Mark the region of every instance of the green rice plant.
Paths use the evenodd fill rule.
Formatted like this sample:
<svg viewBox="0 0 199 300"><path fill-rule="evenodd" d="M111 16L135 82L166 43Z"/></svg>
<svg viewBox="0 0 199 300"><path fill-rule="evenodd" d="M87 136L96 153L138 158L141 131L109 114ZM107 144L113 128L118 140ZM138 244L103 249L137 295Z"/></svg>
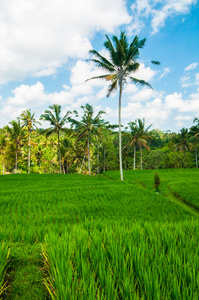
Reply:
<svg viewBox="0 0 199 300"><path fill-rule="evenodd" d="M198 237L199 222L193 223L188 222L162 225L147 223L130 225L129 223L123 224L116 223L108 227L101 224L99 232L100 221L96 222L85 221L85 224L81 224L76 226L70 231L65 232L61 237L53 233L46 236L46 240L43 246L43 257L46 265L47 275L45 283L53 299L61 300L70 299L155 299L198 299L199 288L198 284L199 276L198 269L199 265L198 260L199 248Z"/></svg>
<svg viewBox="0 0 199 300"><path fill-rule="evenodd" d="M193 180L186 181L182 180L180 181L178 181L173 184L172 183L169 185L172 192L183 201L186 203L199 210L199 196L198 189L199 181Z"/></svg>
<svg viewBox="0 0 199 300"><path fill-rule="evenodd" d="M197 290L196 283L198 279L197 270L197 259L194 253L198 254L198 216L169 200L164 191L172 181L177 183L181 176L185 181L198 174L195 170L185 170L185 174L178 170L167 171L163 170L158 171L161 177L163 194L157 195L153 193L153 177L155 170L142 172L136 171L124 172L126 182L121 182L116 178L118 173L111 173L114 178L111 180L103 176L59 175L61 174L47 175L34 174L24 175L19 174L8 176L0 176L0 243L6 242L11 246L11 251L16 261L20 261L20 251L27 259L27 266L32 259L28 249L39 249L38 245L42 244L46 275L46 286L53 299L162 299L179 299L180 292L182 299L195 299ZM24 270L37 270L39 266L33 263L30 269L26 268L25 263L21 265ZM16 265L16 269L13 274L17 273L22 278L23 271ZM31 278L41 278L35 273Z"/></svg>
<svg viewBox="0 0 199 300"><path fill-rule="evenodd" d="M44 176L41 181L41 175L34 174L30 175L27 180L27 186L24 186L24 176L15 175L17 184L14 191L9 188L8 193L4 189L4 184L0 194L1 198L0 203L0 220L1 224L0 231L0 241L22 242L33 244L36 242L42 242L46 234L52 231L61 233L66 227L83 222L88 219L101 220L106 223L118 220L129 220L129 222L135 222L156 221L163 222L167 221L174 222L178 222L182 220L190 220L195 217L192 213L185 210L175 203L170 201L162 194L157 196L151 191L126 183L123 184L118 181L113 181L99 177L92 177L89 185L87 176L60 176L48 175L45 182ZM14 176L1 176L0 179L3 183L14 183ZM6 182L5 178L9 179ZM42 184L42 189L39 188Z"/></svg>
<svg viewBox="0 0 199 300"><path fill-rule="evenodd" d="M9 251L7 245L6 246L3 242L0 246L0 298L1 300L1 296L4 291L5 291L6 287L6 283L4 281L6 270L7 265L9 256Z"/></svg>

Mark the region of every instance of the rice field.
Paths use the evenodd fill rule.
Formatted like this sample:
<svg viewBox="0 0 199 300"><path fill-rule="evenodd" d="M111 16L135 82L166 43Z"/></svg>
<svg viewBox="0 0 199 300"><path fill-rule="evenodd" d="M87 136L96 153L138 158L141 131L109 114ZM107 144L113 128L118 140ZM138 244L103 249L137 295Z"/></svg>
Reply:
<svg viewBox="0 0 199 300"><path fill-rule="evenodd" d="M187 182L183 180L179 181L174 183L176 184L170 184L170 188L175 195L176 196L189 205L193 207L199 211L199 192L198 194L199 183L198 181L190 180Z"/></svg>
<svg viewBox="0 0 199 300"><path fill-rule="evenodd" d="M120 183L119 172L107 172L103 175L91 176L50 174L8 175L0 176L0 299L71 299L198 299L198 266L199 236L198 232L199 222L199 212L193 207L197 201L197 182L198 170L158 170L161 179L160 194L154 193L154 171L126 171L124 175L125 181ZM188 187L184 191L180 186L183 181ZM187 193L190 181L190 189Z"/></svg>
<svg viewBox="0 0 199 300"><path fill-rule="evenodd" d="M161 227L157 224L145 223L143 226L136 223L132 226L120 224L119 226L111 228L107 227L98 228L97 224L91 226L89 222L83 226L76 226L69 232L67 231L60 237L53 233L46 236L45 243L43 247L43 255L48 275L45 282L47 288L53 299L152 299L198 299L199 289L198 257L199 253L198 240L192 237L197 236L198 226L193 223L186 222L183 224L178 224L174 225L168 224Z"/></svg>

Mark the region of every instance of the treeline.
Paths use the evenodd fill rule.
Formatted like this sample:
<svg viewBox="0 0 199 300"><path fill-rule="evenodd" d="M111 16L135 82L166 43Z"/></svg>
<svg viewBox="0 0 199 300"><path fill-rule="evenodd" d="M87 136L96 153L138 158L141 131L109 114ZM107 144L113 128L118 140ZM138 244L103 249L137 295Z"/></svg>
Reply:
<svg viewBox="0 0 199 300"><path fill-rule="evenodd" d="M61 110L61 106L54 104L40 116L40 120L47 122L51 126L46 129L41 129L41 124L28 109L21 114L17 120L12 121L0 131L0 170L1 174L12 173L67 173L98 174L107 170L115 170L119 169L119 161L118 152L119 147L118 126L104 121L102 117L105 112L101 110L95 115L92 106L88 104L81 106L82 112L80 117L76 111L68 112L62 117ZM129 127L122 130L122 157L124 169L147 169L170 168L198 168L198 156L197 151L199 139L199 119L195 117L193 125L190 129L182 128L179 133L171 132L163 132L159 130L150 130L151 126L145 127L145 120L138 119L129 123Z"/></svg>

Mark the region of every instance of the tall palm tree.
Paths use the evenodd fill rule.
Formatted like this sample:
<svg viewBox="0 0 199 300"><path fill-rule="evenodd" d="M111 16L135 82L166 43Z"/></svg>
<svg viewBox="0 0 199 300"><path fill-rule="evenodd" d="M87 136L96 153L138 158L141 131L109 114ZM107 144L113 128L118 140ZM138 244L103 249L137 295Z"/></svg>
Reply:
<svg viewBox="0 0 199 300"><path fill-rule="evenodd" d="M149 125L146 129L145 126L145 120L138 119L133 122L128 123L129 127L130 125L130 130L132 138L131 139L127 144L125 147L127 147L130 149L133 145L134 147L134 169L135 171L136 161L136 149L139 145L140 150L141 168L142 171L142 147L146 147L149 151L150 149L147 143L147 139L150 138L150 137L148 133L149 128L153 125Z"/></svg>
<svg viewBox="0 0 199 300"><path fill-rule="evenodd" d="M95 65L107 73L100 76L93 77L86 80L95 79L104 79L111 82L107 93L107 97L119 88L119 109L118 113L119 123L119 153L120 171L120 176L122 181L123 179L122 159L121 138L121 102L123 87L129 77L134 84L140 84L143 86L147 86L151 88L151 86L147 81L137 79L131 76L131 74L136 72L139 68L140 64L136 61L139 59L139 49L141 49L145 46L146 39L139 40L137 35L129 45L126 35L123 31L121 33L119 40L116 36L112 36L113 44L107 35L106 36L107 41L103 44L108 51L110 59L105 58L99 53L95 50L90 50L90 53L94 55L94 58L88 59L88 61L93 61ZM154 64L158 65L161 64L157 61L150 61Z"/></svg>
<svg viewBox="0 0 199 300"><path fill-rule="evenodd" d="M20 122L20 120L16 120L18 121L12 121L8 123L12 125L12 127L10 127L7 125L6 124L5 129L8 133L10 137L11 141L13 141L15 145L15 173L17 173L17 169L18 155L19 150L23 143L25 139L25 132Z"/></svg>
<svg viewBox="0 0 199 300"><path fill-rule="evenodd" d="M31 112L29 108L21 113L20 118L22 122L22 127L27 127L28 131L28 173L30 173L30 165L31 147L31 134L32 130L36 127L37 128L36 124L37 124L41 125L41 123L37 121L36 120L34 117L35 113L31 114Z"/></svg>
<svg viewBox="0 0 199 300"><path fill-rule="evenodd" d="M48 128L42 131L43 134L46 134L47 137L54 133L57 134L58 142L58 152L60 171L60 175L62 172L61 162L60 143L60 132L68 131L68 129L63 127L67 121L67 119L70 113L69 110L62 118L61 115L61 105L54 104L51 106L49 106L50 110L46 110L45 109L44 114L41 115L40 120L46 121L50 122L51 127Z"/></svg>
<svg viewBox="0 0 199 300"><path fill-rule="evenodd" d="M84 139L85 139L88 161L88 167L89 175L91 175L90 160L90 141L92 136L95 135L95 136L100 135L100 129L104 123L105 122L101 119L101 115L105 113L104 111L99 111L95 117L94 116L94 111L92 106L88 104L84 105L86 106L81 106L84 112L82 119L79 121L70 117L68 119L72 124L72 126L75 125L75 130L77 133L77 140ZM75 116L78 116L77 112Z"/></svg>

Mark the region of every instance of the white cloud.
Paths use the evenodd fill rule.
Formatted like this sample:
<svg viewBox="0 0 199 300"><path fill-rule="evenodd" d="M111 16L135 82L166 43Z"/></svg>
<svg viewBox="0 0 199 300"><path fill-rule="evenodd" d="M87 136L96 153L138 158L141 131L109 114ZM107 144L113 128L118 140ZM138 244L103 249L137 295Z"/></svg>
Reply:
<svg viewBox="0 0 199 300"><path fill-rule="evenodd" d="M132 73L132 77L136 77L135 78L144 80L148 82L151 81L157 72L149 67L146 67L144 63L140 63L140 66L137 72L133 74Z"/></svg>
<svg viewBox="0 0 199 300"><path fill-rule="evenodd" d="M197 85L199 85L199 73L196 73L195 76L195 80Z"/></svg>
<svg viewBox="0 0 199 300"><path fill-rule="evenodd" d="M186 87L191 85L192 83L190 81L191 77L189 76L184 76L180 78L181 87Z"/></svg>
<svg viewBox="0 0 199 300"><path fill-rule="evenodd" d="M167 0L166 2L165 0L165 5L160 9L153 9L152 14L153 14L153 18L151 22L151 25L153 30L152 34L154 34L158 32L160 27L163 27L167 18L170 17L174 16L177 14L184 14L189 12L189 7L194 4L196 4L197 0L184 0L178 1L174 0ZM161 3L161 1L157 1L156 4L157 2Z"/></svg>
<svg viewBox="0 0 199 300"><path fill-rule="evenodd" d="M158 32L160 28L164 26L166 19L170 17L170 18L175 16L179 14L184 14L189 12L191 5L197 4L197 0L164 0L166 1L158 0L153 1L151 0L136 0L134 4L131 7L133 17L131 23L128 28L130 33L138 34L146 25L150 21L152 29L152 35Z"/></svg>
<svg viewBox="0 0 199 300"><path fill-rule="evenodd" d="M7 0L0 3L0 38L1 42L0 53L0 83L3 84L10 80L21 80L29 76L46 76L54 74L59 66L67 62L68 58L84 58L88 57L88 52L92 47L90 42L90 38L95 32L100 30L112 33L116 27L122 24L127 24L130 20L125 4L123 0L115 0L113 5L111 0L87 0L83 1L77 0L70 1L56 0Z"/></svg>
<svg viewBox="0 0 199 300"><path fill-rule="evenodd" d="M167 95L165 98L165 103L167 108L170 109L177 109L181 107L184 103L182 99L182 94L180 93L175 92L174 94Z"/></svg>
<svg viewBox="0 0 199 300"><path fill-rule="evenodd" d="M142 89L138 92L129 97L128 98L129 101L134 102L141 102L149 100L153 98L155 98L158 93L155 91L151 89L147 88L144 88Z"/></svg>
<svg viewBox="0 0 199 300"><path fill-rule="evenodd" d="M41 82L37 82L36 84L30 86L28 85L22 85L11 91L14 95L13 97L9 97L7 101L7 106L20 107L33 108L40 107L48 103L49 104L62 104L67 105L74 101L73 95L69 92L65 90L64 90L60 92L47 93L44 91L44 87L42 83Z"/></svg>
<svg viewBox="0 0 199 300"><path fill-rule="evenodd" d="M167 75L167 74L171 72L170 68L167 67L167 69L166 67L160 77L160 79Z"/></svg>
<svg viewBox="0 0 199 300"><path fill-rule="evenodd" d="M195 69L198 65L198 63L194 62L196 63L193 63L189 65L185 68L185 72Z"/></svg>
<svg viewBox="0 0 199 300"><path fill-rule="evenodd" d="M178 121L185 120L190 120L193 118L191 116L187 116L179 115L175 117L175 120L180 120Z"/></svg>

